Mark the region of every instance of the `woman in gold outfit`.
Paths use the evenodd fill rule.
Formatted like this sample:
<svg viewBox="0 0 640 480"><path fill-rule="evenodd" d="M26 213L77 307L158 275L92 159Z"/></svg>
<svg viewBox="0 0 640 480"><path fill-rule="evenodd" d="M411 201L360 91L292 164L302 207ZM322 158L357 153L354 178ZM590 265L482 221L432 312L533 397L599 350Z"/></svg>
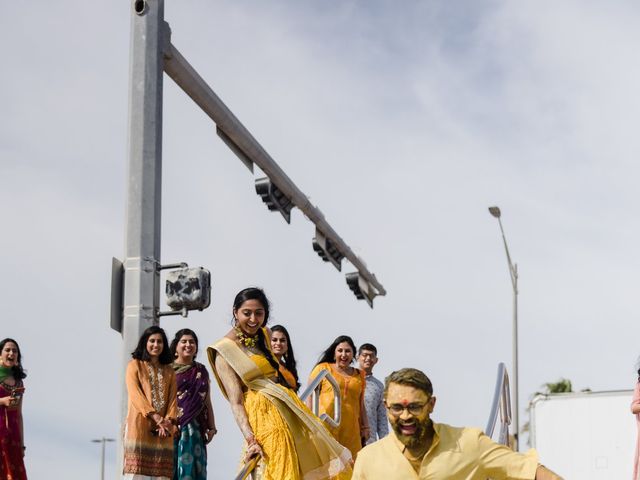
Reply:
<svg viewBox="0 0 640 480"><path fill-rule="evenodd" d="M258 455L260 459L253 478L268 480L327 479L349 469L350 452L335 441L326 429L298 398L292 390L281 385L278 363L269 347L269 333L265 326L269 317L269 302L263 291L257 288L247 288L237 294L233 308L234 326L225 336L207 349L208 357L221 390L229 402L236 422L246 441L246 459Z"/></svg>
<svg viewBox="0 0 640 480"><path fill-rule="evenodd" d="M363 446L362 438L369 438L369 429L364 406L364 390L366 385L364 372L352 366L356 349L353 340L348 336L343 335L336 338L332 344L324 351L310 376L310 381L314 378L323 370L328 370L340 385L341 397L341 421L337 428L328 428L338 442L350 450L354 459L357 453ZM320 399L319 397L320 409L319 414L326 413L333 416L334 404L334 395L332 387L328 380L324 379L321 384Z"/></svg>
<svg viewBox="0 0 640 480"><path fill-rule="evenodd" d="M276 325L271 328L271 349L279 364L279 372L281 376L285 381L288 386L296 392L298 392L300 385L297 369L297 364L293 350L289 333L285 327L281 325Z"/></svg>

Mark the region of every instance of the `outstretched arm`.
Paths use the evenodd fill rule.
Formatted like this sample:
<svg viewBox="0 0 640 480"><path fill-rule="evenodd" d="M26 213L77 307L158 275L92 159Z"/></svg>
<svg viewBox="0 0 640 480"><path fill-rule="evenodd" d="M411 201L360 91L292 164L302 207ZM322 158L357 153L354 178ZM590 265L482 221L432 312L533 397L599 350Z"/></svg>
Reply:
<svg viewBox="0 0 640 480"><path fill-rule="evenodd" d="M20 435L22 450L22 454L24 458L26 447L25 448L24 438L24 428L22 410L22 402L24 398L23 396L22 398L19 407L19 421Z"/></svg>
<svg viewBox="0 0 640 480"><path fill-rule="evenodd" d="M250 425L244 403L244 398L241 381L235 372L221 355L217 355L215 359L215 368L227 394L234 418L240 430L248 445L247 452L247 458L251 457L255 455L262 455L262 450L256 439L253 431Z"/></svg>
<svg viewBox="0 0 640 480"><path fill-rule="evenodd" d="M539 465L536 471L536 473L535 480L562 480L562 477L561 477L548 469L542 465Z"/></svg>
<svg viewBox="0 0 640 480"><path fill-rule="evenodd" d="M639 414L640 412L640 383L639 381L636 385L631 405L631 412L634 414Z"/></svg>

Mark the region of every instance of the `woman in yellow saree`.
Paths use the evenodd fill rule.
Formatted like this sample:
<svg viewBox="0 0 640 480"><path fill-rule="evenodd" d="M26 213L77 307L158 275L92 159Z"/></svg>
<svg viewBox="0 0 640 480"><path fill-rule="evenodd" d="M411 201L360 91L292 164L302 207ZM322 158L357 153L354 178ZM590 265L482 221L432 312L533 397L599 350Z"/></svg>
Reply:
<svg viewBox="0 0 640 480"><path fill-rule="evenodd" d="M260 459L253 477L264 480L313 480L328 479L350 468L350 452L334 440L327 430L290 389L279 384L278 364L269 347L269 333L265 327L269 316L269 302L262 290L255 288L246 288L236 295L233 309L234 327L220 340L207 349L208 357L221 390L230 403L232 413L246 441L246 458L258 455Z"/></svg>

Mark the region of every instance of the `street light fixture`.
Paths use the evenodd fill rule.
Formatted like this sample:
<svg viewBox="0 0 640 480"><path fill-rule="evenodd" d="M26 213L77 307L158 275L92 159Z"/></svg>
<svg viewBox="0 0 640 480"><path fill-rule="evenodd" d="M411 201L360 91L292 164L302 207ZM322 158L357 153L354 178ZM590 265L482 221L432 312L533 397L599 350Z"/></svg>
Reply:
<svg viewBox="0 0 640 480"><path fill-rule="evenodd" d="M513 368L513 387L514 391L513 400L514 430L515 450L518 451L519 443L519 415L518 376L518 270L517 265L512 262L508 248L506 239L501 221L501 212L498 206L491 206L489 209L490 214L498 220L507 257L509 272L513 289L513 314L512 337L512 352L513 358L512 362Z"/></svg>
<svg viewBox="0 0 640 480"><path fill-rule="evenodd" d="M116 439L103 437L99 439L92 439L91 442L96 443L100 443L102 444L101 453L101 480L104 480L105 476L104 472L105 468L105 446L106 442L114 442L115 440Z"/></svg>

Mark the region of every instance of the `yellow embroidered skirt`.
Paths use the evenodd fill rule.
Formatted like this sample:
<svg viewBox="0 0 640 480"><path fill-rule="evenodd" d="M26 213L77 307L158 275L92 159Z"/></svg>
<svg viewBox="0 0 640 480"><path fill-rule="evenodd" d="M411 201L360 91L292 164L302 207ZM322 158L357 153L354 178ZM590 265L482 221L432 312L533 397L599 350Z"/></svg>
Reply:
<svg viewBox="0 0 640 480"><path fill-rule="evenodd" d="M245 393L245 407L250 425L258 442L263 450L264 456L257 468L257 477L264 480L300 480L300 471L294 441L289 427L274 404L261 393L250 390Z"/></svg>

